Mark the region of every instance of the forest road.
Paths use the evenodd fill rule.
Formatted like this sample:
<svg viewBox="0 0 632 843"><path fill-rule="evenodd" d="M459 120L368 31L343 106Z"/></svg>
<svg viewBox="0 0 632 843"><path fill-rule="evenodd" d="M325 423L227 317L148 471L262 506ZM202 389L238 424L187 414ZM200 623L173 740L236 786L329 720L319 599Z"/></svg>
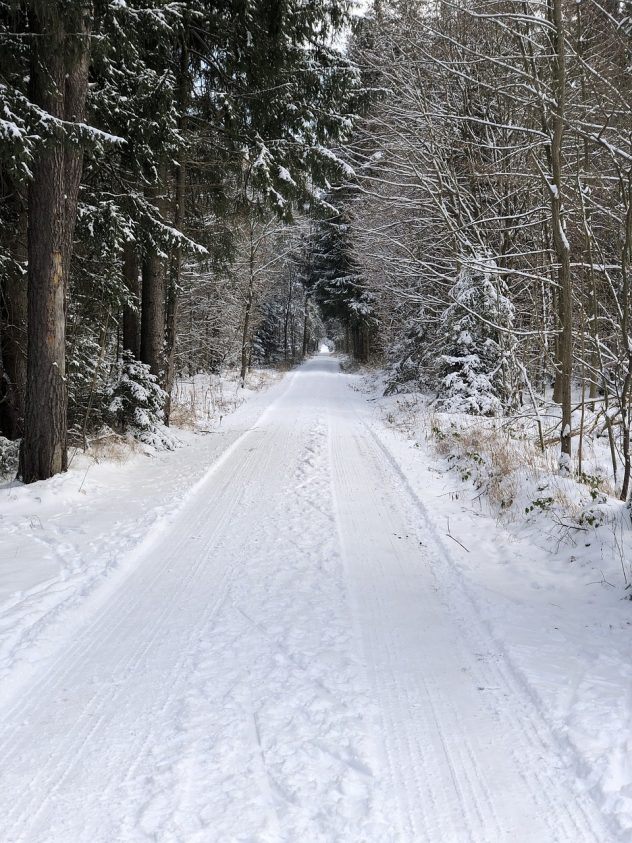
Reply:
<svg viewBox="0 0 632 843"><path fill-rule="evenodd" d="M269 405L254 427L236 438L207 474L159 545L150 544L118 588L95 606L71 641L43 661L24 693L0 710L0 842L111 843L122 841L342 843L606 843L617 839L590 799L578 787L573 770L468 599L440 539L379 436L380 422L334 358L323 354L308 361L271 392Z"/></svg>

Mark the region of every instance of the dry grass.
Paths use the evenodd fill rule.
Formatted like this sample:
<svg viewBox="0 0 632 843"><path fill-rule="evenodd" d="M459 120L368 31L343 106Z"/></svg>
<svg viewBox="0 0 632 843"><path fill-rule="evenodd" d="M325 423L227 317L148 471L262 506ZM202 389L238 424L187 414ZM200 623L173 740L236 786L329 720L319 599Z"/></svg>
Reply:
<svg viewBox="0 0 632 843"><path fill-rule="evenodd" d="M187 397L183 395L181 401L177 402L172 398L170 417L170 424L175 427L191 430L196 428L198 419L196 409L194 396Z"/></svg>
<svg viewBox="0 0 632 843"><path fill-rule="evenodd" d="M283 363L284 362L273 365L275 366L267 369L257 369L248 373L246 380L246 388L259 391L270 386L280 379L285 374L297 366L291 362Z"/></svg>
<svg viewBox="0 0 632 843"><path fill-rule="evenodd" d="M202 385L197 379L187 380L179 380L174 384L171 403L171 424L175 426L192 429L202 424L220 420L224 416L235 409L240 402L238 394L238 386L236 382L228 385L220 377L212 376L210 380Z"/></svg>
<svg viewBox="0 0 632 843"><path fill-rule="evenodd" d="M295 368L299 365L299 361L286 360L288 361L280 361L274 364L274 371L282 373L288 372Z"/></svg>
<svg viewBox="0 0 632 843"><path fill-rule="evenodd" d="M425 408L416 394L412 393L400 396L395 400L396 409L388 409L385 411L384 418L387 423L395 427L410 437L414 437L420 428L427 429L429 416Z"/></svg>
<svg viewBox="0 0 632 843"><path fill-rule="evenodd" d="M109 462L123 464L133 457L142 452L142 444L131 436L121 436L112 430L89 440L85 454L96 463Z"/></svg>
<svg viewBox="0 0 632 843"><path fill-rule="evenodd" d="M587 498L611 494L608 482L600 477L589 478L582 492L574 480L559 474L557 463L557 448L548 448L542 451L536 438L528 434L523 426L514 426L505 419L459 418L458 423L443 414L430 414L427 421L429 434L436 450L450 461L459 472L464 481L472 481L475 487L483 492L495 513L504 517L513 517L527 509L547 509L553 507L572 521L580 521L586 505Z"/></svg>
<svg viewBox="0 0 632 843"><path fill-rule="evenodd" d="M243 402L244 394L235 371L228 376L211 375L208 380L197 378L176 380L172 391L171 412L171 424L175 427L193 429L213 423L218 423L227 415L232 412ZM268 387L281 377L281 367L266 369L256 369L248 373L246 380L246 390L258 391Z"/></svg>

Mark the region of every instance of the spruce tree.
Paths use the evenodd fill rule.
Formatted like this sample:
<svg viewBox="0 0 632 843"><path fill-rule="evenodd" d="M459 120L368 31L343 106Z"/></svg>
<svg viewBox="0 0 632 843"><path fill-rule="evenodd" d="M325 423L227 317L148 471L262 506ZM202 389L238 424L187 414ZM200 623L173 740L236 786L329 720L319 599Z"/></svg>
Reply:
<svg viewBox="0 0 632 843"><path fill-rule="evenodd" d="M494 416L515 407L520 376L514 359L515 339L512 333L514 309L493 259L478 259L467 264L462 268L451 292L452 303L443 314L441 328L437 338L440 343L437 372L438 406L445 411Z"/></svg>

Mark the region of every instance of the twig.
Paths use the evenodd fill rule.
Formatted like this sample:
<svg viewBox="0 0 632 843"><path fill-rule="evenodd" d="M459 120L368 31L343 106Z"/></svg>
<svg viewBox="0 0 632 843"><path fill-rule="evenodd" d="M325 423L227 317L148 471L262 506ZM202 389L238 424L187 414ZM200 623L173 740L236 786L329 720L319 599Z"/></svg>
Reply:
<svg viewBox="0 0 632 843"><path fill-rule="evenodd" d="M605 579L605 577L603 573L603 571L601 571L602 575L602 580L600 581L594 581L586 583L586 585L590 585L597 584L601 585L605 584L611 587L615 588L617 587Z"/></svg>
<svg viewBox="0 0 632 843"><path fill-rule="evenodd" d="M458 539L453 536L450 531L449 519L447 519L448 531L446 535L454 541L460 546L467 552L469 553L470 552L468 548Z"/></svg>

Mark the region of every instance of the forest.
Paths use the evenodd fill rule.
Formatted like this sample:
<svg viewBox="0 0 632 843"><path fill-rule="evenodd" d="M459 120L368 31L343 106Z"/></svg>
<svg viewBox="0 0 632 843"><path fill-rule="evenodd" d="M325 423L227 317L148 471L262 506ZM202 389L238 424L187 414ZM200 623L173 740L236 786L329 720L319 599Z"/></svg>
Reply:
<svg viewBox="0 0 632 843"><path fill-rule="evenodd" d="M415 390L431 394L440 411L492 417L532 414L544 449L544 430L557 441L559 472L582 475L582 441L590 432L608 443L612 484L623 501L631 492L632 303L632 21L629 3L555 0L376 1L367 9L336 0L231 0L227 2L142 0L6 0L0 4L0 291L0 430L6 451L20 441L18 476L27 483L65 471L69 445L88 448L90 437L103 428L140 435L169 424L171 391L180 374L237 368L244 384L251 364L291 364L306 356L323 336L357 360L386 367L388 392Z"/></svg>
<svg viewBox="0 0 632 843"><path fill-rule="evenodd" d="M0 0L0 841L59 843L626 843L632 842L632 451L632 0Z"/></svg>

